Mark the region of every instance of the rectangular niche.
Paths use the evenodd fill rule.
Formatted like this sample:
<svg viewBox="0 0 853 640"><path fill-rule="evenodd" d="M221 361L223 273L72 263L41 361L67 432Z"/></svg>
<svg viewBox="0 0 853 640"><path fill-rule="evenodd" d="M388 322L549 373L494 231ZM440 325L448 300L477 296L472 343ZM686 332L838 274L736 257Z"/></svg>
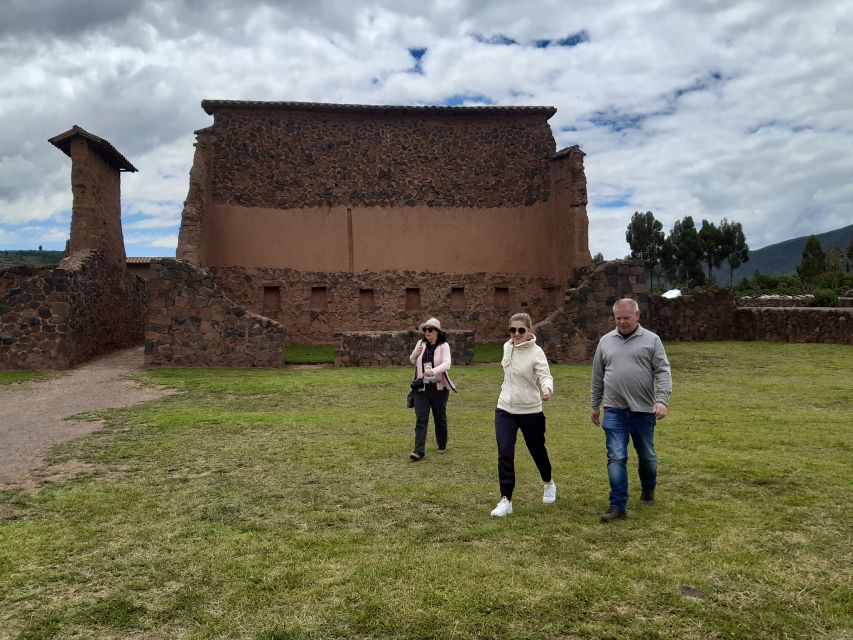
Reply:
<svg viewBox="0 0 853 640"><path fill-rule="evenodd" d="M552 286L546 288L546 292L548 297L548 302L551 309L555 309L563 306L562 293L562 288L558 286Z"/></svg>
<svg viewBox="0 0 853 640"><path fill-rule="evenodd" d="M359 294L359 307L360 311L367 312L375 310L375 295L373 289L360 289Z"/></svg>
<svg viewBox="0 0 853 640"><path fill-rule="evenodd" d="M495 287L494 296L494 307L498 310L507 310L510 308L509 293L508 287Z"/></svg>
<svg viewBox="0 0 853 640"><path fill-rule="evenodd" d="M272 285L263 287L263 311L272 311L279 312L281 307L281 294L279 286Z"/></svg>
<svg viewBox="0 0 853 640"><path fill-rule="evenodd" d="M465 309L466 305L466 300L465 296L464 287L452 287L451 292L450 302L453 309L461 310Z"/></svg>
<svg viewBox="0 0 853 640"><path fill-rule="evenodd" d="M420 288L406 288L405 293L405 309L408 311L414 311L421 309Z"/></svg>
<svg viewBox="0 0 853 640"><path fill-rule="evenodd" d="M311 288L310 301L310 309L317 311L324 311L328 310L328 304L327 287L323 286L316 286Z"/></svg>

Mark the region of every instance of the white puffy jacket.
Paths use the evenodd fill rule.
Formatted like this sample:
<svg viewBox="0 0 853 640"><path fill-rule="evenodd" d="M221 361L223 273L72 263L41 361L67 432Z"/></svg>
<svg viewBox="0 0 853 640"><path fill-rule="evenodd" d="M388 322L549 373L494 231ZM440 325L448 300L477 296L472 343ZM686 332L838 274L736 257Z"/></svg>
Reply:
<svg viewBox="0 0 853 640"><path fill-rule="evenodd" d="M503 357L501 363L504 370L504 379L497 405L499 409L515 414L526 414L542 412L541 392L545 389L555 390L547 359L543 351L536 343L536 336L531 334L530 339L516 346L509 340L504 345Z"/></svg>

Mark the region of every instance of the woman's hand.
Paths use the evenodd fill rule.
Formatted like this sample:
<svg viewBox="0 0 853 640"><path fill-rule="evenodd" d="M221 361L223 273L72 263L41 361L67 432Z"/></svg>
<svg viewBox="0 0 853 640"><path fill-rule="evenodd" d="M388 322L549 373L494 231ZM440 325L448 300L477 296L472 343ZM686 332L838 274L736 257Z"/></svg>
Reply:
<svg viewBox="0 0 853 640"><path fill-rule="evenodd" d="M542 390L541 395L542 400L545 401L549 400L552 394L552 390L548 388L546 388Z"/></svg>
<svg viewBox="0 0 853 640"><path fill-rule="evenodd" d="M416 356L419 356L424 351L424 347L425 346L422 345L418 346L416 352Z"/></svg>
<svg viewBox="0 0 853 640"><path fill-rule="evenodd" d="M429 369L424 371L424 376L427 377L434 377L435 375L433 369Z"/></svg>

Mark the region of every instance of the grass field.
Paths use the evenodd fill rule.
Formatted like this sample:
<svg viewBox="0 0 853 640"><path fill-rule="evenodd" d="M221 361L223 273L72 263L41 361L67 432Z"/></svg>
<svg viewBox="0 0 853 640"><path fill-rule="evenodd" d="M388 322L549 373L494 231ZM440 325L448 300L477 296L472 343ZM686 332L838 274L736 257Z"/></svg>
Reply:
<svg viewBox="0 0 853 640"><path fill-rule="evenodd" d="M0 386L9 384L13 384L23 382L46 380L51 374L34 371L4 371L0 373Z"/></svg>
<svg viewBox="0 0 853 640"><path fill-rule="evenodd" d="M64 258L64 251L12 250L2 250L0 253L0 269L13 266L28 265L57 264Z"/></svg>
<svg viewBox="0 0 853 640"><path fill-rule="evenodd" d="M158 370L143 374L145 382L176 387L181 394L137 407L91 414L106 421L105 429L55 449L39 491L0 493L0 638L248 638L260 640L304 638L757 639L851 639L851 510L853 444L853 347L748 343L669 344L675 382L669 417L658 426L659 484L657 506L640 507L635 472L631 476L630 518L602 525L596 516L608 506L604 437L588 421L588 366L555 366L556 396L546 405L548 444L560 493L556 505L541 504L542 484L520 442L514 514L505 520L487 517L497 498L493 411L502 372L494 366L455 368L460 392L449 400L450 451L440 457L429 442L425 460L410 464L413 413L404 407L410 369L222 370Z"/></svg>

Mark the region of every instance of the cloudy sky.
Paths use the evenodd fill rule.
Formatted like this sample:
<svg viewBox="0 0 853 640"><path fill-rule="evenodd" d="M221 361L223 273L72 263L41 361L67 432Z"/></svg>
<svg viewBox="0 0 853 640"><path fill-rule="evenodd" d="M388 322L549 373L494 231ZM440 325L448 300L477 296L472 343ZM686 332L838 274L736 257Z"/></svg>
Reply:
<svg viewBox="0 0 853 640"><path fill-rule="evenodd" d="M45 140L77 124L111 142L140 170L122 180L124 231L128 255L173 255L193 151L194 130L213 123L200 107L202 98L422 105L550 105L559 109L550 122L559 148L579 143L586 154L591 250L615 259L628 253L623 234L634 210L652 210L667 230L685 214L718 222L723 216L743 223L750 246L756 248L797 236L837 229L853 220L853 0L717 0L544 1L508 0L338 0L161 0L3 0L0 46L0 248L64 248L70 222L70 160Z"/></svg>

